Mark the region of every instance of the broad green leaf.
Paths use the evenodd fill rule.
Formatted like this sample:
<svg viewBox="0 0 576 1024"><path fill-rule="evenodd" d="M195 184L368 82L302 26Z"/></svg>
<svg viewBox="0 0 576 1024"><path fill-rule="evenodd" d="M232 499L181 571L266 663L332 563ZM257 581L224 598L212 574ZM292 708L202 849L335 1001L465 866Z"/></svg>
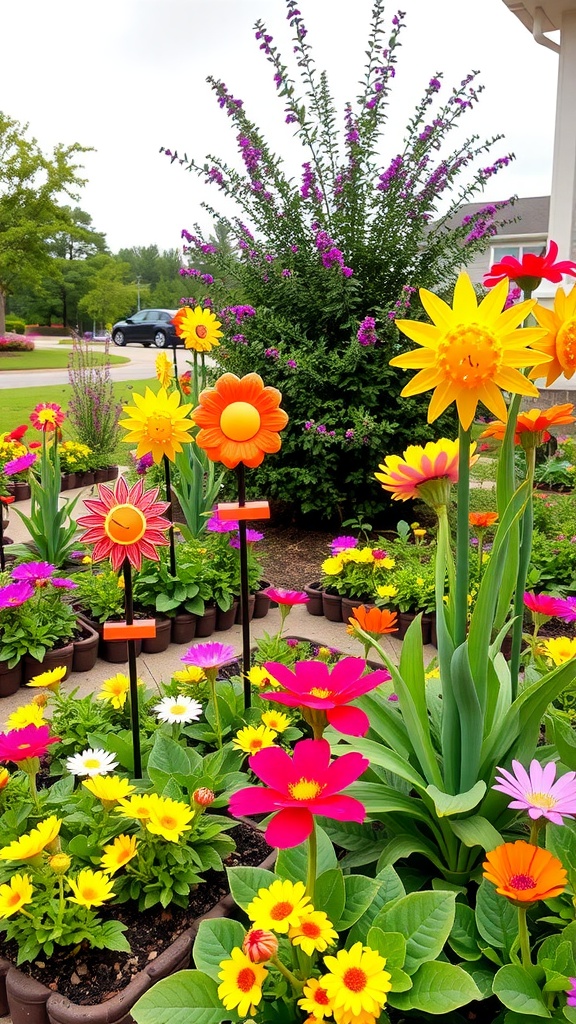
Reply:
<svg viewBox="0 0 576 1024"><path fill-rule="evenodd" d="M445 869L437 848L431 842L427 842L423 837L407 834L401 834L391 839L379 858L377 866L378 870L395 863L413 853L423 853L441 872Z"/></svg>
<svg viewBox="0 0 576 1024"><path fill-rule="evenodd" d="M368 931L366 944L386 959L386 969L397 968L401 969L404 965L406 954L406 940L402 934L397 932L384 932L381 928L375 927L371 927Z"/></svg>
<svg viewBox="0 0 576 1024"><path fill-rule="evenodd" d="M433 1014L446 1014L472 1001L482 999L482 994L471 976L459 966L442 961L433 960L422 964L412 977L413 987L406 993L389 993L389 1001L391 1005L403 1010L415 1009Z"/></svg>
<svg viewBox="0 0 576 1024"><path fill-rule="evenodd" d="M349 745L342 743L332 749L335 756L347 753L350 747L368 758L371 764L377 765L399 776L421 791L425 791L427 784L425 780L412 766L409 762L394 751L387 748L381 743L370 740L355 737L353 741L349 741Z"/></svg>
<svg viewBox="0 0 576 1024"><path fill-rule="evenodd" d="M154 744L150 753L147 767L148 775L153 782L165 783L167 777L177 775L188 775L190 771L190 763L182 746L171 738L163 734L158 730L155 734Z"/></svg>
<svg viewBox="0 0 576 1024"><path fill-rule="evenodd" d="M528 972L518 965L509 964L503 967L496 973L493 984L493 992L507 1008L522 1014L541 1017L551 1017L551 1013L545 1003L538 985Z"/></svg>
<svg viewBox="0 0 576 1024"><path fill-rule="evenodd" d="M356 874L345 876L344 880L346 897L345 905L339 923L339 929L344 930L351 927L362 915L371 904L378 892L379 884L377 880L361 875Z"/></svg>
<svg viewBox="0 0 576 1024"><path fill-rule="evenodd" d="M486 783L480 780L467 792L452 795L442 792L435 786L429 785L426 791L433 801L439 818L467 812L475 808L486 792ZM407 802L414 804L413 799Z"/></svg>
<svg viewBox="0 0 576 1024"><path fill-rule="evenodd" d="M485 958L480 962L464 962L460 964L461 968L472 977L475 983L480 990L482 999L488 999L492 994L492 985L494 977L494 967L489 964Z"/></svg>
<svg viewBox="0 0 576 1024"><path fill-rule="evenodd" d="M244 866L239 866L226 869L231 893L236 903L245 911L260 889L267 888L280 876L263 868Z"/></svg>
<svg viewBox="0 0 576 1024"><path fill-rule="evenodd" d="M407 939L405 970L412 975L422 963L436 958L443 948L453 925L455 914L455 893L440 891L423 891L410 893L382 910L375 919L374 925L386 931L400 932Z"/></svg>
<svg viewBox="0 0 576 1024"><path fill-rule="evenodd" d="M450 826L455 835L468 847L480 846L487 852L494 849L504 841L501 835L487 819L480 815L475 815L468 818L450 821Z"/></svg>
<svg viewBox="0 0 576 1024"><path fill-rule="evenodd" d="M193 953L193 961L196 967L204 972L217 981L221 961L230 958L231 950L235 947L241 947L246 931L245 927L239 922L224 918L215 918L201 921L194 944Z"/></svg>
<svg viewBox="0 0 576 1024"><path fill-rule="evenodd" d="M225 1011L217 993L218 985L212 978L198 970L184 970L159 981L138 1000L131 1012L137 1024L190 1024L192 1017L195 1024L222 1024L223 1018L230 1020L237 1020L237 1014Z"/></svg>
<svg viewBox="0 0 576 1024"><path fill-rule="evenodd" d="M367 932L377 915L383 907L406 894L404 887L398 875L392 866L388 865L380 871L376 877L379 887L377 892L371 903L349 932L346 945L348 948L356 942L361 941L365 944Z"/></svg>
<svg viewBox="0 0 576 1024"><path fill-rule="evenodd" d="M308 861L308 843L306 842L298 846L280 850L277 858L276 867L277 874L285 880L306 882ZM337 861L332 842L321 828L316 827L317 841L317 876L327 870L336 867Z"/></svg>
<svg viewBox="0 0 576 1024"><path fill-rule="evenodd" d="M407 795L402 794L391 786L382 783L362 782L355 782L348 787L346 792L358 799L365 807L369 815L380 817L384 813L398 813L407 814L430 825L431 816L424 804ZM437 788L429 785L427 792Z"/></svg>
<svg viewBox="0 0 576 1024"><path fill-rule="evenodd" d="M508 951L518 932L516 910L508 900L497 893L495 887L484 879L478 890L476 901L476 925L481 936L492 946Z"/></svg>
<svg viewBox="0 0 576 1024"><path fill-rule="evenodd" d="M332 868L322 873L316 880L314 900L314 905L325 913L336 929L338 929L346 898L343 872L338 868Z"/></svg>
<svg viewBox="0 0 576 1024"><path fill-rule="evenodd" d="M457 902L455 909L455 919L448 939L448 943L457 955L464 960L473 961L479 960L482 956L479 946L480 936L477 929L473 909L466 904Z"/></svg>
<svg viewBox="0 0 576 1024"><path fill-rule="evenodd" d="M550 731L550 737L556 746L562 762L569 770L576 770L576 734L570 724L564 721L557 715L552 714L546 716L546 726Z"/></svg>

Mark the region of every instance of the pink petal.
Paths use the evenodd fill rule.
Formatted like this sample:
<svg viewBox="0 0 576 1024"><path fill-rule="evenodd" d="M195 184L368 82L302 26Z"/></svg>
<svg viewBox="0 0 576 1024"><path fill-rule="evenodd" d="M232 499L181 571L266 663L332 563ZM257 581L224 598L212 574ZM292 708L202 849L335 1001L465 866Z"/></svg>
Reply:
<svg viewBox="0 0 576 1024"><path fill-rule="evenodd" d="M327 740L323 739L318 740L310 739L304 739L295 744L292 762L291 778L306 778L312 780L319 780L324 778L330 763L331 748Z"/></svg>
<svg viewBox="0 0 576 1024"><path fill-rule="evenodd" d="M369 768L369 760L357 752L350 752L334 760L327 770L325 777L325 786L322 799L329 797L345 788L360 777Z"/></svg>
<svg viewBox="0 0 576 1024"><path fill-rule="evenodd" d="M249 765L252 771L268 786L286 793L288 782L293 778L293 767L292 760L284 749L273 747L269 747L257 752L249 758Z"/></svg>
<svg viewBox="0 0 576 1024"><path fill-rule="evenodd" d="M261 697L271 701L275 701L286 706L295 707L301 706L301 698L292 694L282 693L272 690L260 694Z"/></svg>
<svg viewBox="0 0 576 1024"><path fill-rule="evenodd" d="M353 657L346 657L336 664L331 672L329 688L338 691L352 687L361 676L366 667L365 659Z"/></svg>
<svg viewBox="0 0 576 1024"><path fill-rule="evenodd" d="M362 695L367 692L373 689L382 683L390 680L391 676L386 668L381 670L377 670L362 677L345 689L342 696L349 700Z"/></svg>
<svg viewBox="0 0 576 1024"><path fill-rule="evenodd" d="M119 504L123 504L127 503L128 495L128 487L124 478L120 477L117 481L114 494L116 499Z"/></svg>
<svg viewBox="0 0 576 1024"><path fill-rule="evenodd" d="M292 691L295 680L295 675L284 664L273 662L265 662L263 667L268 672L284 686L287 690Z"/></svg>
<svg viewBox="0 0 576 1024"><path fill-rule="evenodd" d="M313 815L305 808L286 808L276 814L267 827L265 835L269 845L283 849L300 845L308 838L313 828Z"/></svg>
<svg viewBox="0 0 576 1024"><path fill-rule="evenodd" d="M358 708L348 705L344 705L326 710L326 716L329 724L343 734L353 736L364 736L368 731L370 724L368 717L365 712Z"/></svg>
<svg viewBox="0 0 576 1024"><path fill-rule="evenodd" d="M361 823L366 819L366 810L363 804L355 798L342 794L332 796L318 799L314 803L310 805L313 812L326 817L344 821L353 821Z"/></svg>
<svg viewBox="0 0 576 1024"><path fill-rule="evenodd" d="M239 816L263 813L267 813L275 809L276 805L275 796L275 791L256 786L242 789L231 795L229 802L229 809L231 814L237 817Z"/></svg>

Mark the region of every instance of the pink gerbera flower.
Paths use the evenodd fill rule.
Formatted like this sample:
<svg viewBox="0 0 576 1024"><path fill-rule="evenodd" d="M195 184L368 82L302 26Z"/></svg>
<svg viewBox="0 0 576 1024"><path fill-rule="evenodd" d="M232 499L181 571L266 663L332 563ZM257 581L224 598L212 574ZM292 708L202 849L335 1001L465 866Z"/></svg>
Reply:
<svg viewBox="0 0 576 1024"><path fill-rule="evenodd" d="M50 737L50 731L49 726L38 726L31 724L19 730L12 730L6 733L0 733L0 761L9 761L17 763L30 758L43 756L46 752L49 745L59 741L59 737Z"/></svg>
<svg viewBox="0 0 576 1024"><path fill-rule="evenodd" d="M86 499L85 504L93 514L77 519L80 526L89 527L79 540L85 543L94 543L92 557L95 562L109 558L114 570L119 571L126 557L135 569L140 570L143 556L156 561L160 558L156 547L169 544L166 535L170 521L162 515L170 503L157 500L159 488L144 491L144 484L141 478L130 490L124 479L120 476L113 490L102 484L98 485L99 499Z"/></svg>
<svg viewBox="0 0 576 1024"><path fill-rule="evenodd" d="M273 601L280 605L287 605L292 606L307 603L309 599L308 595L302 591L288 590L271 586L264 590L263 594L267 596Z"/></svg>
<svg viewBox="0 0 576 1024"><path fill-rule="evenodd" d="M347 753L330 763L330 746L327 741L306 739L295 744L293 757L279 747L268 747L249 758L250 768L269 788L251 786L234 793L230 800L230 811L235 816L249 815L277 811L266 828L266 839L271 846L282 848L297 846L306 840L314 827L314 814L338 820L363 822L366 815L365 806L355 798L344 794L340 791L357 780L369 766L369 761L357 752Z"/></svg>
<svg viewBox="0 0 576 1024"><path fill-rule="evenodd" d="M548 618L553 617L561 617L566 610L566 601L561 598L554 597L550 595L525 592L524 597L525 606L535 615Z"/></svg>
<svg viewBox="0 0 576 1024"><path fill-rule="evenodd" d="M281 663L268 662L263 666L284 688L283 692L273 691L264 692L261 696L291 707L301 707L317 713L323 713L327 722L340 732L347 735L362 736L369 730L369 718L360 708L348 706L350 701L368 692L380 684L390 680L390 673L385 669L363 674L367 666L364 659L349 657L343 659L330 669L324 661L299 661L294 666L294 672Z"/></svg>
<svg viewBox="0 0 576 1024"><path fill-rule="evenodd" d="M528 772L516 759L512 761L513 774L502 767L496 770L502 774L496 777L497 784L492 788L514 798L508 807L527 810L531 819L545 817L554 824L563 825L563 817L576 817L576 772L572 771L565 773L555 783L556 763L550 762L543 767L536 759L532 759Z"/></svg>
<svg viewBox="0 0 576 1024"><path fill-rule="evenodd" d="M31 413L30 418L33 426L40 431L46 432L53 431L63 423L65 416L60 406L55 403L47 403L43 402L38 404Z"/></svg>
<svg viewBox="0 0 576 1024"><path fill-rule="evenodd" d="M217 669L232 661L234 661L236 657L234 649L231 645L226 645L219 642L215 641L202 644L197 644L191 647L181 659L183 663L204 669Z"/></svg>
<svg viewBox="0 0 576 1024"><path fill-rule="evenodd" d="M576 276L576 263L570 260L556 261L558 253L558 246L554 241L550 241L548 252L544 255L529 253L524 254L521 261L510 255L504 256L501 261L492 265L488 274L484 275L484 286L488 288L507 278L525 288L535 289L540 283L543 278L553 283L561 283L563 275Z"/></svg>

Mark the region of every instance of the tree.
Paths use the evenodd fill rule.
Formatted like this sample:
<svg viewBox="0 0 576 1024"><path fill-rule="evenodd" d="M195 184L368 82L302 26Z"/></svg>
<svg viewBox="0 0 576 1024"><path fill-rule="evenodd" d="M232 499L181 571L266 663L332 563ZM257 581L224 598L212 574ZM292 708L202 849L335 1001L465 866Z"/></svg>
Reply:
<svg viewBox="0 0 576 1024"><path fill-rule="evenodd" d="M45 156L35 138L27 136L28 128L0 111L0 336L5 332L6 298L17 281L35 283L50 260L50 241L69 224L69 215L60 203L64 196L77 200L77 191L86 181L78 176L82 165L77 162L78 155L90 151L76 142L67 146L59 144L54 147L50 156Z"/></svg>
<svg viewBox="0 0 576 1024"><path fill-rule="evenodd" d="M134 311L137 303L137 284L130 282L131 270L129 264L109 255L103 254L92 258L91 263L94 274L89 290L85 293L79 302L79 311L86 314L94 321L108 325Z"/></svg>
<svg viewBox="0 0 576 1024"><path fill-rule="evenodd" d="M181 263L181 256L177 249L164 250L161 254L156 244L143 247L136 246L119 250L117 258L130 265L133 278L140 286L140 291L144 286L149 286L149 300L153 305L170 308L178 305L182 290L179 274Z"/></svg>

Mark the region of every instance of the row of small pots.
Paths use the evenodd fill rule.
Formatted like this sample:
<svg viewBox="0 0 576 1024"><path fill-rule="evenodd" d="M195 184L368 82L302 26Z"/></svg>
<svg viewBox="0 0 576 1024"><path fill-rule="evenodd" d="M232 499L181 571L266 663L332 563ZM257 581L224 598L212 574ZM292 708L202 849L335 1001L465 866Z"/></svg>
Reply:
<svg viewBox="0 0 576 1024"><path fill-rule="evenodd" d="M349 619L353 614L353 609L361 604L365 607L376 607L368 601L363 601L358 598L348 598L334 593L330 593L320 587L320 583L314 583L304 588L309 598L306 609L309 614L316 616L322 615L330 621L347 623ZM422 631L423 643L436 645L436 625L434 613L422 615ZM409 626L418 613L414 612L397 612L398 630L392 635L397 639L403 639Z"/></svg>
<svg viewBox="0 0 576 1024"><path fill-rule="evenodd" d="M119 471L117 466L111 466L95 471L90 471L78 473L62 473L61 478L61 491L102 483L116 479ZM7 484L9 493L13 496L16 502L31 498L31 491L30 484L26 481L15 480Z"/></svg>
<svg viewBox="0 0 576 1024"><path fill-rule="evenodd" d="M6 697L16 692L21 685L26 685L35 675L53 668L63 666L66 670L65 679L72 672L87 672L93 668L97 660L99 639L98 634L89 623L78 617L78 624L80 632L78 638L63 647L48 651L41 662L27 653L13 669L6 668L6 663L0 662L0 697Z"/></svg>

